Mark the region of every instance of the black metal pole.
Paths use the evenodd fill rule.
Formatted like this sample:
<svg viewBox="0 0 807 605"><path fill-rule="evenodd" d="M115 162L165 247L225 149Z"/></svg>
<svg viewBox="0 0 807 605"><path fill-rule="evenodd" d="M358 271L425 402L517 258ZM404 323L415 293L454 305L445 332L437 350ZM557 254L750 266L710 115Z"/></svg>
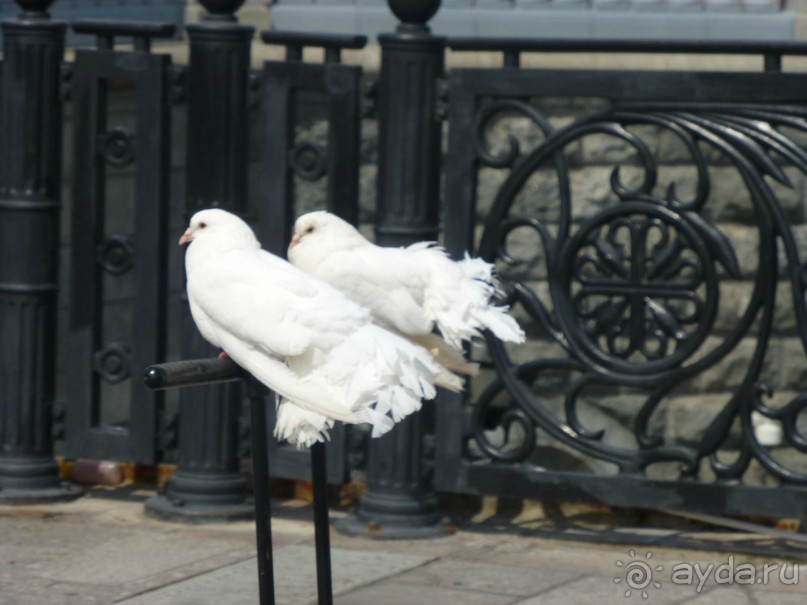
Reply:
<svg viewBox="0 0 807 605"><path fill-rule="evenodd" d="M252 437L252 455L255 499L256 538L259 576L259 605L275 605L271 523L271 512L269 494L269 469L266 403L266 390L262 384L228 359L211 358L187 360L150 366L145 370L144 377L145 385L154 390L245 381L251 409Z"/></svg>
<svg viewBox="0 0 807 605"><path fill-rule="evenodd" d="M60 97L60 71L64 50L65 23L51 21L46 10L54 0L17 0L23 11L19 18L2 22L4 54L2 77L2 109L0 115L0 272L0 503L67 500L79 496L83 490L59 480L59 467L54 460L51 433L51 412L55 388L57 294L58 290L62 108Z"/></svg>
<svg viewBox="0 0 807 605"><path fill-rule="evenodd" d="M260 605L274 605L275 601L271 523L271 510L269 492L269 478L266 397L265 388L251 376L247 384L251 413L252 455L254 493L254 501L259 580Z"/></svg>
<svg viewBox="0 0 807 605"><path fill-rule="evenodd" d="M381 245L400 246L423 240L436 240L439 229L439 205L441 137L441 123L437 113L438 81L443 75L445 39L431 35L427 23L440 7L440 0L389 0L389 6L402 22L394 34L380 36L382 61L378 92L379 150L376 240ZM414 537L439 533L437 502L425 457L424 429L433 410L427 405L421 412L406 419L384 437L370 440L368 462L368 490L358 505L358 524L343 523L338 526L345 531L362 531L372 521L376 537Z"/></svg>
<svg viewBox="0 0 807 605"><path fill-rule="evenodd" d="M242 214L246 206L247 161L247 103L251 43L253 28L238 24L234 14L246 0L200 0L209 13L200 23L186 26L190 42L190 61L186 74L187 82L188 132L186 217L203 208L218 207ZM253 511L246 497L246 481L239 469L238 450L238 420L241 402L239 384L225 384L182 392L180 397L179 458L178 472L168 483L164 492L146 502L146 510L162 518L199 521L252 517ZM184 359L218 354L200 336L193 323L185 299L184 306L182 352Z"/></svg>
<svg viewBox="0 0 807 605"><path fill-rule="evenodd" d="M325 443L319 442L311 446L311 460L316 557L318 600L318 605L333 605L332 584L328 503L326 455Z"/></svg>

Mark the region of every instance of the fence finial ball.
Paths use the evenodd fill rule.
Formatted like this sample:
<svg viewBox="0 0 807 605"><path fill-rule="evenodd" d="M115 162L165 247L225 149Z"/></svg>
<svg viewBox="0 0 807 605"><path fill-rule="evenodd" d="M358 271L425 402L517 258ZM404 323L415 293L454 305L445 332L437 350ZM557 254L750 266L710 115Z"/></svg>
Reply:
<svg viewBox="0 0 807 605"><path fill-rule="evenodd" d="M16 4L20 6L26 14L37 15L35 14L45 15L48 8L53 4L54 0L16 0Z"/></svg>
<svg viewBox="0 0 807 605"><path fill-rule="evenodd" d="M426 25L429 20L434 16L439 9L441 4L440 0L388 0L389 7L399 20L406 24Z"/></svg>
<svg viewBox="0 0 807 605"><path fill-rule="evenodd" d="M244 4L246 0L199 0L200 4L210 13L216 15L230 15L236 12Z"/></svg>

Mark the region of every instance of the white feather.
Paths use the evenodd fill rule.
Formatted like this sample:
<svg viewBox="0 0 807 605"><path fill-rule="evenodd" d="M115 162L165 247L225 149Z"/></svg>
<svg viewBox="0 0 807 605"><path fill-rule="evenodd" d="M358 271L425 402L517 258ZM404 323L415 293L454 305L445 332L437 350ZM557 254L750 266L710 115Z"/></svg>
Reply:
<svg viewBox="0 0 807 605"><path fill-rule="evenodd" d="M315 212L300 217L295 224L295 245L289 248L289 261L304 271L326 281L371 311L376 322L412 339L420 339L431 336L436 327L444 340L443 344L428 347L442 367L442 385L451 389L450 370L473 375L477 368L462 358L462 344L488 330L504 341L520 343L525 341L525 334L506 307L493 305L491 300L498 291L492 265L480 259L467 257L459 262L452 261L443 248L428 242L417 243L405 248L386 248L373 245L348 223L326 212ZM446 353L450 348L454 355Z"/></svg>
<svg viewBox="0 0 807 605"><path fill-rule="evenodd" d="M250 228L235 216L217 209L198 212L191 220L192 241L186 256L187 289L192 315L203 336L281 397L275 434L302 448L325 438L335 419L349 423L372 422L374 434L384 434L393 424L419 408L421 398L433 398L440 369L425 349L372 323L370 312L327 284L305 274L279 258L261 250Z"/></svg>

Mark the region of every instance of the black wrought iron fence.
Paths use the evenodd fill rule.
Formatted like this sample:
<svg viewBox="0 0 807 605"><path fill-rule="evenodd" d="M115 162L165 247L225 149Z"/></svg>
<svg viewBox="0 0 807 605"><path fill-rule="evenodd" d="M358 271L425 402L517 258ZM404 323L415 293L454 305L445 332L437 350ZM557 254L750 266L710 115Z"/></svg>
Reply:
<svg viewBox="0 0 807 605"><path fill-rule="evenodd" d="M500 263L508 300L528 327L533 343L527 355L488 338L486 355L496 372L472 399L447 395L438 409L438 487L448 491L515 495L718 512L802 517L805 494L802 375L805 342L804 249L799 244L803 216L804 140L807 118L803 105L807 81L802 74L780 74L782 54L804 54L805 47L791 44L745 45L598 43L577 44L576 51L753 53L764 57L764 72L745 73L517 70L455 70L449 75L449 149L446 170L446 244L455 256L474 249L483 258ZM455 49L501 49L509 66L517 66L520 51L572 51L570 43L561 42L452 40ZM591 110L559 124L557 106L580 98L598 100ZM499 183L487 197L481 235L475 233L482 175L494 173ZM787 360L777 357L784 348L797 357ZM600 180L599 195L584 185ZM674 420L687 430L670 430ZM797 372L781 371L792 362ZM728 200L726 183L734 182Z"/></svg>
<svg viewBox="0 0 807 605"><path fill-rule="evenodd" d="M328 448L329 479L344 482L360 452L369 486L352 529L362 531L368 521L430 533L438 516L435 490L799 517L807 500L803 385L807 312L804 301L807 80L801 73L782 73L782 56L807 55L807 45L794 43L738 44L493 40L449 40L430 34L427 24L440 2L389 2L402 24L395 33L380 37L381 63L376 86L368 87L361 68L340 63L342 50L365 47L364 37L264 33L263 43L286 46L286 59L249 71L254 32L232 18L241 2L202 2L213 12L187 29L190 58L187 67L172 66L167 55L151 52L151 38L172 35L172 26L98 21L73 23L73 30L96 37L97 45L63 64L65 24L48 19L45 0L22 2L23 16L6 22L0 137L0 499L72 498L77 490L58 481L51 432L54 405L62 114L65 104L71 113L69 228L69 313L64 398L65 455L149 462L177 459L179 471L148 509L163 516L230 517L251 514L239 459L245 453L244 402L237 382L183 390L173 410L138 381L142 368L170 354L187 359L216 355L196 332L181 296L181 270L170 267L172 234L196 209L227 207L251 220L268 249L283 255L304 187L321 186L321 206L359 222L363 98L370 89L378 112L375 238L387 246L443 237L452 255L471 252L498 264L507 301L530 335L528 344L506 348L492 339L470 351L486 368L462 396L445 394L380 440L361 440L361 432L338 427ZM734 73L521 69L523 52L583 52L737 53L759 58L759 71ZM444 70L446 48L503 53L503 68ZM307 478L308 456L271 442L272 476ZM131 178L132 198L125 205L111 192L104 176L123 169ZM133 114L121 121L106 106L117 94L127 97ZM302 48L324 48L322 64L302 62ZM316 127L301 114L306 103L323 111ZM188 129L184 146L171 136L172 120ZM114 46L120 36L134 39L132 46ZM177 179L176 156L186 163Z"/></svg>

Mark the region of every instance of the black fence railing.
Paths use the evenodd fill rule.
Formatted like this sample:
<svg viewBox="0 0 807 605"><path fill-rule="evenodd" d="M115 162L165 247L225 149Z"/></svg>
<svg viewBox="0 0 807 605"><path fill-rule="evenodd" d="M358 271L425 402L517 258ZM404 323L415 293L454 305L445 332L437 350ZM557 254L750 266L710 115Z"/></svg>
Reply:
<svg viewBox="0 0 807 605"><path fill-rule="evenodd" d="M179 471L147 508L162 517L203 519L252 516L242 469L245 400L239 381L217 381L206 371L205 385L181 390L178 400L178 447L169 447L166 398L140 384L141 369L172 354L183 359L216 357L194 326L171 266L171 232L199 208L222 207L246 217L272 252L283 255L304 187L318 187L321 206L359 223L365 97L372 93L378 127L375 228L377 242L397 246L441 237L452 255L475 254L498 265L507 300L531 337L526 346L509 348L492 341L471 348L484 370L463 395L444 394L381 439L368 441L360 428L337 427L327 448L329 482L343 483L360 463L369 487L347 532L380 522L383 535L439 534L436 491L594 501L612 505L799 516L807 499L801 363L807 338L803 239L807 77L781 71L783 56L807 55L805 44L447 39L430 34L427 24L440 2L390 1L401 23L396 32L380 37L381 63L377 81L367 87L361 68L341 63L342 50L364 48L366 38L266 32L262 42L286 47L286 58L250 72L254 30L235 21L236 1L201 3L212 11L202 22L187 27L190 58L186 68L173 67L168 56L151 52L151 38L173 35L172 25L86 21L72 24L74 31L96 37L96 48L79 50L71 63L63 63L66 24L48 18L46 1L19 2L24 14L4 23L0 147L0 500L75 498L77 489L59 480L51 432L58 351L65 352L65 456L111 458L151 464L176 456ZM744 72L523 69L519 67L524 52L739 54L760 57L762 69ZM269 440L267 459L274 477L308 478L312 469L308 455ZM445 69L446 50L502 52L505 69ZM69 249L66 342L56 343L58 268ZM127 173L129 200L110 193L109 178ZM62 158L63 106L70 107L70 158ZM62 197L70 215L64 251L58 246ZM324 48L324 63L302 62L304 47ZM62 159L72 160L70 196L62 192ZM320 112L318 136L308 126L312 107ZM188 140L171 137L179 115ZM118 38L134 38L132 47L115 47ZM187 162L177 178L176 155ZM111 109L122 98L126 116Z"/></svg>

